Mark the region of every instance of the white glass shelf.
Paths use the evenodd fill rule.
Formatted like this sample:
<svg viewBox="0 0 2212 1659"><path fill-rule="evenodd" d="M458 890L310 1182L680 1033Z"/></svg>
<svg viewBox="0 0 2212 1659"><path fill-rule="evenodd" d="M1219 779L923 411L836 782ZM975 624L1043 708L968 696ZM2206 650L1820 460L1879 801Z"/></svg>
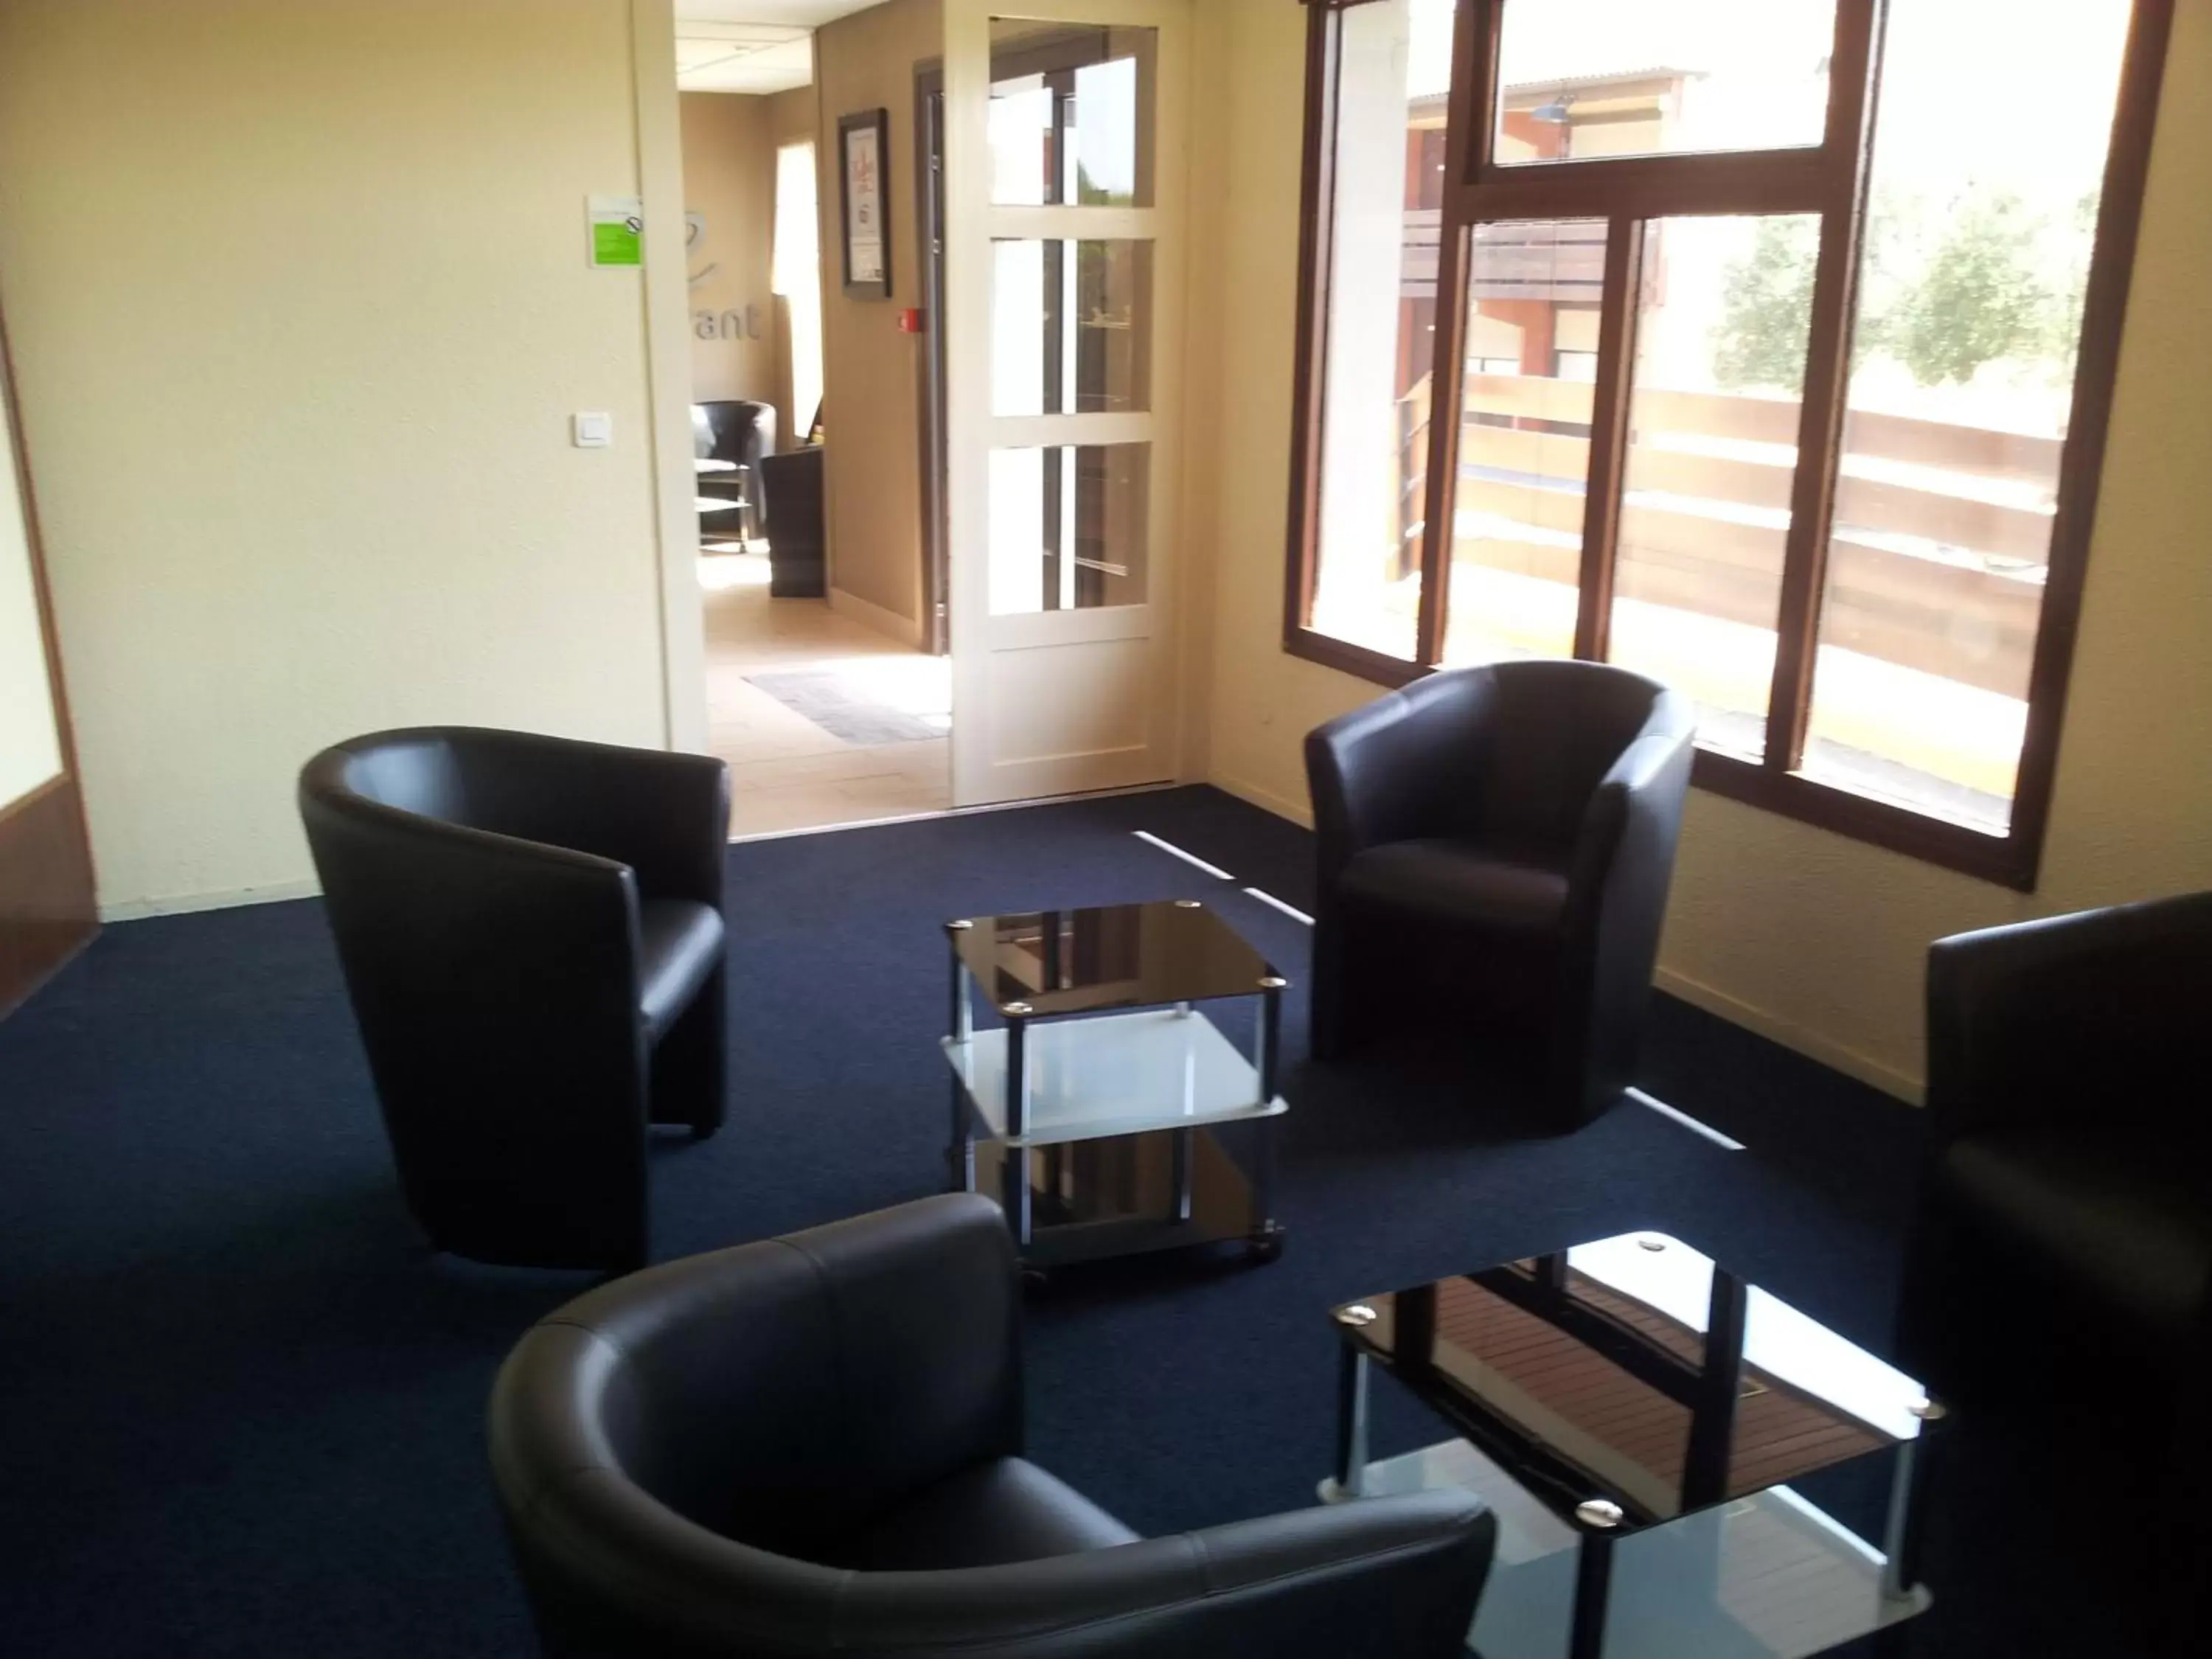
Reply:
<svg viewBox="0 0 2212 1659"><path fill-rule="evenodd" d="M1882 1592L1882 1553L1787 1487L1778 1486L1625 1537L1615 1545L1606 1626L1605 1659L1802 1659L1912 1617L1930 1605L1924 1587L1893 1599ZM1497 1553L1470 1636L1468 1648L1481 1659L1556 1659L1566 1650L1577 1543L1574 1532L1466 1441L1455 1440L1369 1465L1363 1480L1364 1497L1455 1486L1473 1490L1492 1507L1499 1525ZM1324 1481L1323 1498L1346 1502L1333 1483Z"/></svg>
<svg viewBox="0 0 2212 1659"><path fill-rule="evenodd" d="M967 1042L943 1038L940 1045L991 1134L1013 1146L1037 1146L1262 1118L1283 1114L1287 1105L1280 1097L1261 1103L1255 1068L1201 1012L1169 1008L1032 1024L1026 1030L1030 1085L1026 1133L1014 1138L1006 1135L1006 1031L1002 1028L975 1031Z"/></svg>

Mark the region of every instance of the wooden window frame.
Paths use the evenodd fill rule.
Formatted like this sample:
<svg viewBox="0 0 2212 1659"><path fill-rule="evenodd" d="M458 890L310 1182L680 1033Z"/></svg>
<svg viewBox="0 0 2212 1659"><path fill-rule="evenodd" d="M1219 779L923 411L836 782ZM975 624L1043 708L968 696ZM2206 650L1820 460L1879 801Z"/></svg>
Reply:
<svg viewBox="0 0 2212 1659"><path fill-rule="evenodd" d="M1609 224L1574 655L1601 659L1607 644L1644 222L1693 215L1818 215L1821 229L1764 751L1757 761L1699 747L1692 776L1703 789L2020 890L2034 890L2044 847L2173 0L2134 0L2092 252L2008 830L2001 836L1802 774L1842 434L1887 0L1838 0L1824 137L1813 148L1720 154L1669 154L1526 165L1501 164L1492 153L1503 0L1457 0L1437 267L1435 356L1415 658L1401 659L1317 632L1308 624L1318 568L1340 14L1374 0L1304 0L1309 8L1292 445L1283 640L1285 652L1395 688L1437 671L1449 603L1447 520L1462 421L1467 246L1475 224L1512 219L1602 219Z"/></svg>

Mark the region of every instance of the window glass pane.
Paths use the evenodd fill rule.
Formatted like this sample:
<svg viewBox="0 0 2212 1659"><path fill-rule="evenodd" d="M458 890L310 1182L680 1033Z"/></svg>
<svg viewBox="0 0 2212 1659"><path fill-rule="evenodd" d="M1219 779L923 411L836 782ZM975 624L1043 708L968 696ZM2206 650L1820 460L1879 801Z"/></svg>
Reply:
<svg viewBox="0 0 2212 1659"><path fill-rule="evenodd" d="M1475 226L1470 241L1462 422L1452 515L1444 663L1462 665L1516 657L1572 654L1576 630L1598 322L1607 243L1607 224L1599 221L1516 222Z"/></svg>
<svg viewBox="0 0 2212 1659"><path fill-rule="evenodd" d="M1700 743L1750 758L1763 755L1791 498L1819 229L1817 216L1651 221L1647 227L1608 658L1683 690L1698 704Z"/></svg>
<svg viewBox="0 0 2212 1659"><path fill-rule="evenodd" d="M1322 401L1316 558L1309 624L1316 631L1407 660L1415 653L1437 297L1437 251L1443 174L1453 0L1379 0L1341 13Z"/></svg>
<svg viewBox="0 0 2212 1659"><path fill-rule="evenodd" d="M989 580L993 615L1142 604L1145 600L1149 504L1149 445L1132 443L1105 446L1072 446L994 450L989 463Z"/></svg>
<svg viewBox="0 0 2212 1659"><path fill-rule="evenodd" d="M993 410L999 416L1135 411L1148 409L1152 244L1144 241L999 240L994 242Z"/></svg>
<svg viewBox="0 0 2212 1659"><path fill-rule="evenodd" d="M1878 118L1868 237L1804 769L1808 775L2002 834L2008 826L2099 198L2130 7L2127 0L1893 0Z"/></svg>
<svg viewBox="0 0 2212 1659"><path fill-rule="evenodd" d="M1152 206L1156 30L995 18L991 23L992 87L988 123L994 204L1012 205Z"/></svg>
<svg viewBox="0 0 2212 1659"><path fill-rule="evenodd" d="M1507 0L1502 26L1498 159L1508 164L1646 154L1739 150L1818 145L1824 131L1836 0Z"/></svg>

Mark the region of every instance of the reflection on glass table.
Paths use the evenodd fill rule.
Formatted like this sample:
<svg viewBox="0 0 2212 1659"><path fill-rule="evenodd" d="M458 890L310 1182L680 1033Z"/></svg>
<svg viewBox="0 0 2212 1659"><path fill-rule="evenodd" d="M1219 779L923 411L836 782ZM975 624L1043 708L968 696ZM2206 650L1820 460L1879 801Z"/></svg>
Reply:
<svg viewBox="0 0 2212 1659"><path fill-rule="evenodd" d="M960 919L946 925L952 960L951 1031L940 1044L951 1070L951 1179L955 1189L998 1188L1016 1243L1031 1267L1243 1237L1261 1260L1279 1253L1282 1231L1272 1217L1275 1121L1287 1109L1275 1090L1283 977L1218 916L1194 899ZM1194 1004L1228 997L1259 999L1252 1054L1248 1059ZM1249 1135L1249 1176L1229 1151L1221 1131ZM980 1029L974 1019L977 991L1002 1025Z"/></svg>
<svg viewBox="0 0 2212 1659"><path fill-rule="evenodd" d="M1324 1495L1346 1498L1449 1482L1481 1491L1499 1513L1500 1552L1470 1640L1483 1659L1756 1655L1796 1659L1913 1616L1929 1605L1914 1564L1928 1431L1945 1415L1911 1378L1677 1240L1627 1235L1346 1304L1333 1315L1344 1341L1337 1474ZM1365 1424L1370 1362L1379 1364L1466 1437L1381 1463L1367 1461ZM1887 1455L1893 1462L1886 1534L1879 1549L1808 1503L1787 1484L1858 1460Z"/></svg>

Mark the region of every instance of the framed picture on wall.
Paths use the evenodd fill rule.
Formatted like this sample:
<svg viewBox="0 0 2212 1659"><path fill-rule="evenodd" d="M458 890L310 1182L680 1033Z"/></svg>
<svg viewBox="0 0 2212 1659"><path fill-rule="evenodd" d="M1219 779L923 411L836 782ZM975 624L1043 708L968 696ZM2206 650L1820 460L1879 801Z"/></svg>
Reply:
<svg viewBox="0 0 2212 1659"><path fill-rule="evenodd" d="M881 107L841 117L838 131L843 262L843 291L848 298L888 300L891 291L890 245L888 222L888 111Z"/></svg>

